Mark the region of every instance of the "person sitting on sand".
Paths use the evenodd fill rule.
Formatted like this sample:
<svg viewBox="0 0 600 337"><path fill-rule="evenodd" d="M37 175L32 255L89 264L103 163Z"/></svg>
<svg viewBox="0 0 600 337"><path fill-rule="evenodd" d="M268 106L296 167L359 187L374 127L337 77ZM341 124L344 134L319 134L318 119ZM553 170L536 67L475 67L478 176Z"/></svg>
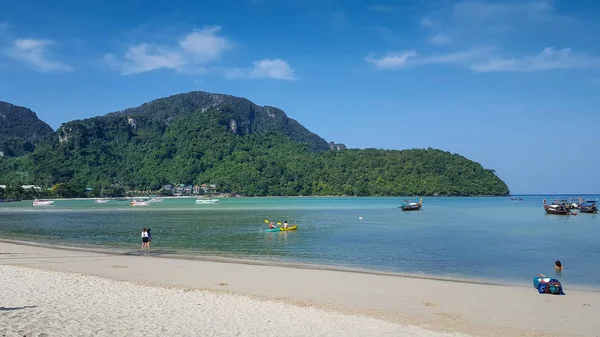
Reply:
<svg viewBox="0 0 600 337"><path fill-rule="evenodd" d="M288 225L287 220L286 220L283 225L283 227L284 229L288 227Z"/></svg>
<svg viewBox="0 0 600 337"><path fill-rule="evenodd" d="M562 265L561 261L557 260L556 262L555 260L555 264L554 269L557 271L561 271L565 268Z"/></svg>

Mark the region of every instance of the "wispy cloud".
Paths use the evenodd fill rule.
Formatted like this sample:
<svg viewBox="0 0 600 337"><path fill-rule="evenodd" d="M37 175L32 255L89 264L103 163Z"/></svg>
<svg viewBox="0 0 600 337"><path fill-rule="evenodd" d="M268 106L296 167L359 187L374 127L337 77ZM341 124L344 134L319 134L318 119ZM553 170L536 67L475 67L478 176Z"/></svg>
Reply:
<svg viewBox="0 0 600 337"><path fill-rule="evenodd" d="M494 40L514 43L515 38L524 39L533 35L538 39L553 38L560 32L573 29L581 23L568 16L560 15L552 5L551 0L533 0L515 1L511 0L499 1L477 0L463 0L435 10L428 13L426 17L419 22L422 27L428 28L428 34L444 34L456 41L460 39L466 43L477 41L488 40L493 36Z"/></svg>
<svg viewBox="0 0 600 337"><path fill-rule="evenodd" d="M419 55L416 51L412 50L408 50L401 52L393 52L387 53L383 56L377 57L373 54L369 54L365 59L365 61L374 65L376 69L380 70L404 68L410 65L412 60L417 58Z"/></svg>
<svg viewBox="0 0 600 337"><path fill-rule="evenodd" d="M177 40L177 43L170 46L142 43L129 46L122 59L122 61L113 54L106 54L105 59L109 64L118 69L125 75L141 73L159 69L168 69L183 73L196 73L200 71L205 71L205 65L219 60L224 52L229 49L233 48L233 43L228 39L219 35L221 28L220 26L208 26L201 29L194 30Z"/></svg>
<svg viewBox="0 0 600 337"><path fill-rule="evenodd" d="M438 33L440 34L436 34L429 39L429 41L431 44L438 45L448 45L453 43L453 39L447 35L442 33Z"/></svg>
<svg viewBox="0 0 600 337"><path fill-rule="evenodd" d="M373 4L375 5L368 6L367 9L371 11L380 12L390 12L394 11L394 8L392 7L379 4Z"/></svg>
<svg viewBox="0 0 600 337"><path fill-rule="evenodd" d="M53 57L50 49L58 45L55 41L38 39L27 39L23 38L14 40L9 48L4 52L7 56L15 60L26 64L30 67L41 72L53 72L70 71L74 69L71 66L56 60Z"/></svg>
<svg viewBox="0 0 600 337"><path fill-rule="evenodd" d="M349 19L345 12L343 11L338 11L334 13L333 12L331 19L331 28L335 30L341 30L345 29L348 25L349 23Z"/></svg>
<svg viewBox="0 0 600 337"><path fill-rule="evenodd" d="M370 54L364 59L369 63L373 64L377 70L405 69L410 67L437 64L451 64L464 67L476 72L486 73L491 72L529 72L562 69L600 69L600 57L594 57L586 55L573 53L570 48L556 49L549 47L537 54L511 58L504 58L496 56L497 50L493 48L474 48L462 51L450 53L437 53L426 55L421 55L414 50L409 50L401 52L389 53L379 57Z"/></svg>
<svg viewBox="0 0 600 337"><path fill-rule="evenodd" d="M11 27L8 21L0 21L0 32L2 32L9 29Z"/></svg>
<svg viewBox="0 0 600 337"><path fill-rule="evenodd" d="M508 19L520 19L533 20L540 18L553 12L553 7L549 1L525 1L503 2L492 2L486 1L466 0L454 4L451 9L453 17L457 20L462 20L483 21L488 22L491 20L495 21Z"/></svg>
<svg viewBox="0 0 600 337"><path fill-rule="evenodd" d="M563 69L600 69L600 57L592 57L587 55L573 54L570 48L565 48L557 50L551 47L547 47L538 54L519 58L492 58L484 62L472 64L471 68L478 72L526 72Z"/></svg>
<svg viewBox="0 0 600 337"><path fill-rule="evenodd" d="M225 76L230 79L239 78L267 78L281 80L297 80L294 69L286 61L279 59L264 59L259 61L255 61L252 68L238 68L230 69L225 72Z"/></svg>
<svg viewBox="0 0 600 337"><path fill-rule="evenodd" d="M419 21L421 22L419 22L422 27L431 27L433 26L433 22L428 18L424 18Z"/></svg>
<svg viewBox="0 0 600 337"><path fill-rule="evenodd" d="M370 54L364 59L369 63L373 64L377 70L387 70L407 68L413 66L418 66L430 64L450 64L452 63L469 65L469 61L480 60L491 53L492 48L474 48L467 50L458 52L437 54L421 55L414 50L409 50L401 52L391 52L377 58L374 54Z"/></svg>

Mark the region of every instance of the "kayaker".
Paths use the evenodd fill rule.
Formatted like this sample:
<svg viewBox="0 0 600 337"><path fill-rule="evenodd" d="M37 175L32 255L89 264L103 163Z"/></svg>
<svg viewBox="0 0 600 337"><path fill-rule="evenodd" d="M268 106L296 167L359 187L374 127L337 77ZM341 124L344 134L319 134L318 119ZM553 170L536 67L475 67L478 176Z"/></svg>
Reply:
<svg viewBox="0 0 600 337"><path fill-rule="evenodd" d="M269 228L271 229L275 228L274 223L272 222L269 223Z"/></svg>
<svg viewBox="0 0 600 337"><path fill-rule="evenodd" d="M288 226L287 220L286 220L283 225L283 227L285 230Z"/></svg>

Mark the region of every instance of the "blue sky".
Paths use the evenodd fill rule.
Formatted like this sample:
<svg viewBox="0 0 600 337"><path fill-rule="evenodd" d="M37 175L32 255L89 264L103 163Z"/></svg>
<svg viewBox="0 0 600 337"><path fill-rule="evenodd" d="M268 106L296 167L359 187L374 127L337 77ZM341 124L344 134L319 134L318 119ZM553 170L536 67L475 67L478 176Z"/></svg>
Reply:
<svg viewBox="0 0 600 337"><path fill-rule="evenodd" d="M3 0L0 13L0 99L30 108L55 129L63 122L105 114L176 93L199 90L243 96L261 105L275 105L326 140L345 143L348 147L398 149L433 147L461 154L497 171L514 193L600 193L598 144L600 113L600 2L577 0L491 1L472 0L456 1L262 0L182 1L85 1Z"/></svg>

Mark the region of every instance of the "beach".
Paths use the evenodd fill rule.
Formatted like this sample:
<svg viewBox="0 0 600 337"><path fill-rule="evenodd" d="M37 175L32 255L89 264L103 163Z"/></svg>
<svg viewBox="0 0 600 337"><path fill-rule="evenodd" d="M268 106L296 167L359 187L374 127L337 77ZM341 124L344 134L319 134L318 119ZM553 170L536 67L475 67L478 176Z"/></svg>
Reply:
<svg viewBox="0 0 600 337"><path fill-rule="evenodd" d="M159 252L142 255L139 251L112 253L82 249L60 249L34 244L0 242L0 334L8 336L62 336L69 335L126 336L204 335L209 336L598 336L598 329L595 320L600 313L600 292L565 289L566 296L541 295L532 287L507 286L452 280L440 280L361 272L290 267L285 265L265 265L224 260L214 261L163 256Z"/></svg>

